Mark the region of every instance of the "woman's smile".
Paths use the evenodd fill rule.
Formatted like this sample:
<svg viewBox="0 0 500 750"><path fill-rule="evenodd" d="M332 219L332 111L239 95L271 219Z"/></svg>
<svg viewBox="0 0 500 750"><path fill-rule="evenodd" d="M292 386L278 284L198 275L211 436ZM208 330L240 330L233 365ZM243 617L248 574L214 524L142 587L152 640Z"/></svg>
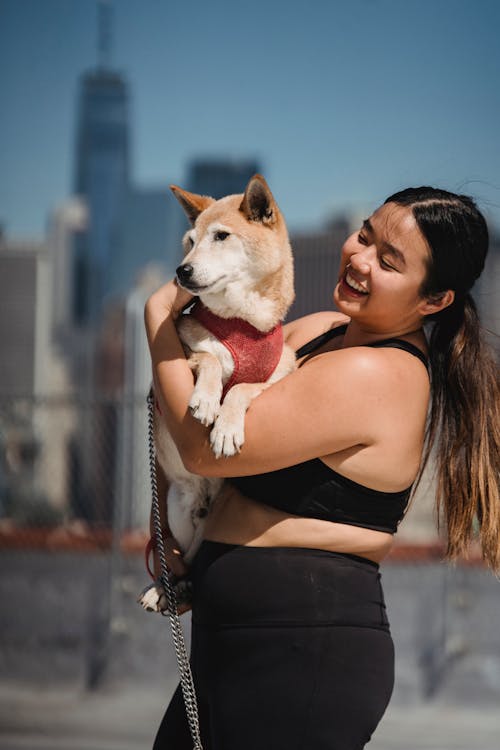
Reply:
<svg viewBox="0 0 500 750"><path fill-rule="evenodd" d="M369 295L369 291L366 287L366 283L356 278L350 266L348 265L340 280L340 288L343 293L353 297L358 298Z"/></svg>

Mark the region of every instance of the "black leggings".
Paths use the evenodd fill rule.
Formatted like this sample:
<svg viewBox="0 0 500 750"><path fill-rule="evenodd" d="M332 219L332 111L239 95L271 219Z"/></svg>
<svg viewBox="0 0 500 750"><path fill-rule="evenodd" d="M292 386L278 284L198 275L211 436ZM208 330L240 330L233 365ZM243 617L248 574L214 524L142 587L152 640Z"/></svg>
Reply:
<svg viewBox="0 0 500 750"><path fill-rule="evenodd" d="M194 560L191 571L194 592L191 659L199 706L203 750L362 750L384 713L392 692L394 654L377 564L356 556L311 549L283 547L247 547L204 541ZM154 750L192 750L192 746L180 688L176 690L157 733Z"/></svg>

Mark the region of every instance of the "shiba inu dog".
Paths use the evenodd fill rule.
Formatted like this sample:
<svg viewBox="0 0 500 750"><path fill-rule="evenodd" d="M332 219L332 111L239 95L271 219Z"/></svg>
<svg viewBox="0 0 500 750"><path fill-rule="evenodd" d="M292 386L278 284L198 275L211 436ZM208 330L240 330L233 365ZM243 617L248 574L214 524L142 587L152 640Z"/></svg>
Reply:
<svg viewBox="0 0 500 750"><path fill-rule="evenodd" d="M178 283L197 298L190 313L179 316L177 329L197 381L189 405L194 417L206 425L211 425L210 442L216 456L232 456L244 443L244 416L252 400L265 388L296 368L294 352L283 343L281 324L294 298L292 254L284 219L264 178L257 174L249 181L244 194L228 196L218 200L190 193L175 186L170 186L192 225L183 238L185 257L176 271ZM169 482L167 504L169 525L183 552L184 559L189 563L201 541L204 515L224 480L193 475L186 470L158 410L155 416L155 444L158 461Z"/></svg>

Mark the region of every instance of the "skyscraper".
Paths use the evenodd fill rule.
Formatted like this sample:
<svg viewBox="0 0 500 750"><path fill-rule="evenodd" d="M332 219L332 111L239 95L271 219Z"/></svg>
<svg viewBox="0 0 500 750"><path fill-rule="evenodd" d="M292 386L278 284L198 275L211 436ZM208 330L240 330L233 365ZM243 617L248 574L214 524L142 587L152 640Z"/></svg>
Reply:
<svg viewBox="0 0 500 750"><path fill-rule="evenodd" d="M64 347L65 342L74 335L74 313L75 301L73 296L75 292L74 283L74 251L81 235L86 234L88 226L88 219L86 202L73 196L56 205L50 215L48 226L48 245L51 258L52 288L58 290L51 299L52 311L51 338Z"/></svg>
<svg viewBox="0 0 500 750"><path fill-rule="evenodd" d="M81 77L77 121L76 162L74 192L86 200L89 217L88 231L78 239L75 251L75 307L74 312L75 322L83 325L93 323L98 317L102 300L108 288L108 272L112 237L118 207L129 184L129 150L128 87L125 78L109 68L110 44L109 38L110 24L110 9L109 5L99 4L99 62L96 69L87 72Z"/></svg>
<svg viewBox="0 0 500 750"><path fill-rule="evenodd" d="M226 195L242 193L251 177L260 170L258 161L249 159L233 160L225 158L218 159L212 158L200 158L192 161L189 167L188 178L188 190L203 195L208 195L214 198L218 199Z"/></svg>
<svg viewBox="0 0 500 750"><path fill-rule="evenodd" d="M47 295L39 293L41 288L46 292L44 285L46 279L47 251L41 243L10 242L0 237L0 294L2 301L2 313L0 317L0 343L2 354L0 369L0 393L20 393L30 396L41 390L40 377L46 368L46 360L41 362L38 356L42 350L36 335L47 331L48 306Z"/></svg>

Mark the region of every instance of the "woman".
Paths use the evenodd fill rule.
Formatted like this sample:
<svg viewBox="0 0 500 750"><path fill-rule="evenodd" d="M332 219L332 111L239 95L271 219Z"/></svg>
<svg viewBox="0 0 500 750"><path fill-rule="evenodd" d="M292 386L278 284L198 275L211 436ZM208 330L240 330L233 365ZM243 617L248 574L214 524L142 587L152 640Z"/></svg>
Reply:
<svg viewBox="0 0 500 750"><path fill-rule="evenodd" d="M233 458L215 460L209 445L208 430L189 415L188 404L194 382L175 332L174 320L189 298L171 282L149 298L145 316L156 390L165 417L187 468L200 475L231 477L207 521L205 539L191 567L194 591L192 651L193 670L198 693L203 744L206 750L235 750L275 748L357 750L365 746L387 706L393 686L393 649L377 565L387 554L415 483L434 444L438 471L438 500L447 528L449 558L464 552L478 522L484 559L497 571L500 566L498 371L481 341L477 312L469 292L483 268L488 246L487 225L471 199L423 186L392 195L343 246L339 277L333 295L338 312L323 312L294 321L285 327L286 340L297 352L299 369L258 396L246 415L244 448ZM160 727L154 750L192 747L180 695L177 690ZM429 347L422 324L433 321ZM424 442L431 389L432 405Z"/></svg>

